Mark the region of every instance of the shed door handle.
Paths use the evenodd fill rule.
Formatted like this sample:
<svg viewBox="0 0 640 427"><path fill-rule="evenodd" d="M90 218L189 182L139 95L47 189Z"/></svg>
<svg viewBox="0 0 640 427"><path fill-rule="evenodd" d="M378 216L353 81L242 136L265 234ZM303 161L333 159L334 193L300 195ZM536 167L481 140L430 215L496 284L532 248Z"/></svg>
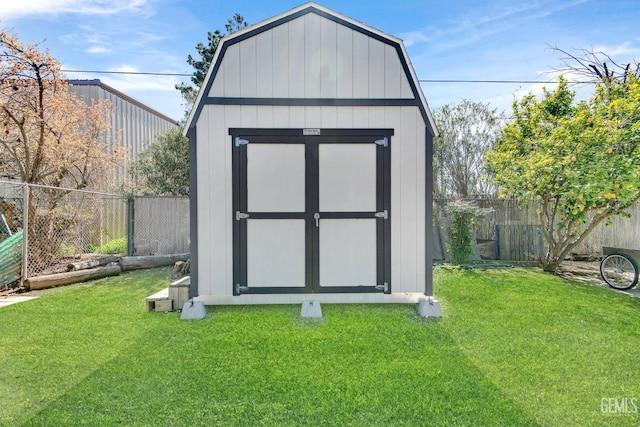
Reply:
<svg viewBox="0 0 640 427"><path fill-rule="evenodd" d="M316 227L319 227L320 214L318 213L314 213L314 218L316 223Z"/></svg>

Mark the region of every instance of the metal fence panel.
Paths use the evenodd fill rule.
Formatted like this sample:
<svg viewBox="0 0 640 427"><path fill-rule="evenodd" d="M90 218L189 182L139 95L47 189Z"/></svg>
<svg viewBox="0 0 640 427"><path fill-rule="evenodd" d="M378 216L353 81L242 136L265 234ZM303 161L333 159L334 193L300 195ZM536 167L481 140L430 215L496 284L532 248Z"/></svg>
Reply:
<svg viewBox="0 0 640 427"><path fill-rule="evenodd" d="M124 213L125 202L122 196L41 186L29 186L29 209L27 229L28 248L27 277L64 271L70 261L86 258L88 254L96 254L105 252L104 245L119 239L124 239L126 235L126 225Z"/></svg>
<svg viewBox="0 0 640 427"><path fill-rule="evenodd" d="M7 285L19 282L22 270L23 237L23 220L24 216L23 201L23 186L19 184L10 182L0 181L0 289Z"/></svg>
<svg viewBox="0 0 640 427"><path fill-rule="evenodd" d="M4 181L0 181L0 243L13 235L22 231L22 267L19 279L23 280L29 277L66 271L69 263L78 260L98 257L108 244L121 239L126 248L126 203L122 196L110 194ZM9 256L9 249L4 247L1 268L8 259L15 259L15 244L11 244L11 250L13 255Z"/></svg>
<svg viewBox="0 0 640 427"><path fill-rule="evenodd" d="M133 239L133 255L159 255L183 253L190 253L190 215L189 198L181 196L157 196L155 197L135 197L133 201L133 224L129 232Z"/></svg>

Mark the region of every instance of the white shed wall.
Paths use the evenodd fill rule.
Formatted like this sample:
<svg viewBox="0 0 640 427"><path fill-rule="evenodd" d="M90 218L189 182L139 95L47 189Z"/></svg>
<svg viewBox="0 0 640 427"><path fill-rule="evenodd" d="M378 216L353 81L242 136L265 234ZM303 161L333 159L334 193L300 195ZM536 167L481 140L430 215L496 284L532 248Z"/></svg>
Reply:
<svg viewBox="0 0 640 427"><path fill-rule="evenodd" d="M395 47L315 14L307 14L298 18L229 46L226 51L209 93L210 97L275 98L402 99L413 99L414 96Z"/></svg>
<svg viewBox="0 0 640 427"><path fill-rule="evenodd" d="M197 128L198 188L198 294L232 296L233 284L232 192L230 191L232 180L232 146L228 128L387 128L394 129L391 145L391 178L392 182L391 207L392 293L424 293L425 279L425 162L426 126L418 107L345 107L234 106L208 105L203 108Z"/></svg>

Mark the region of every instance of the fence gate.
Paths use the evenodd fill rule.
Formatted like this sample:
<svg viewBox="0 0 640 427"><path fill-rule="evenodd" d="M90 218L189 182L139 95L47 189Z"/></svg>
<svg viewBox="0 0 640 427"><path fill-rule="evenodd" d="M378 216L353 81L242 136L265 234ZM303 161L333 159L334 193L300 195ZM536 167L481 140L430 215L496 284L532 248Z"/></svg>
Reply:
<svg viewBox="0 0 640 427"><path fill-rule="evenodd" d="M274 134L272 130L241 130L232 130L234 193L234 293L369 292L390 292L390 139L392 132L368 131L317 131L312 135L302 135L302 131Z"/></svg>

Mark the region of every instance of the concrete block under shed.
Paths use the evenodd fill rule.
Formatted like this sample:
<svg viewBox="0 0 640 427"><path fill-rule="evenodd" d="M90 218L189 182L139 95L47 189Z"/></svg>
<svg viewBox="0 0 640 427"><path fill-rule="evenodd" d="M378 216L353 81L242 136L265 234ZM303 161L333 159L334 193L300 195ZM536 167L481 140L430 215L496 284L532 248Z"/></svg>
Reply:
<svg viewBox="0 0 640 427"><path fill-rule="evenodd" d="M203 319L207 313L207 309L203 302L195 302L192 300L188 300L184 305L182 309L181 318L182 320L189 319Z"/></svg>
<svg viewBox="0 0 640 427"><path fill-rule="evenodd" d="M429 318L441 318L442 316L441 309L438 301L431 297L426 298L421 298L419 302L418 310L418 314L422 317Z"/></svg>
<svg viewBox="0 0 640 427"><path fill-rule="evenodd" d="M301 316L305 318L322 318L322 312L320 302L317 300L306 300L302 302L301 312Z"/></svg>

